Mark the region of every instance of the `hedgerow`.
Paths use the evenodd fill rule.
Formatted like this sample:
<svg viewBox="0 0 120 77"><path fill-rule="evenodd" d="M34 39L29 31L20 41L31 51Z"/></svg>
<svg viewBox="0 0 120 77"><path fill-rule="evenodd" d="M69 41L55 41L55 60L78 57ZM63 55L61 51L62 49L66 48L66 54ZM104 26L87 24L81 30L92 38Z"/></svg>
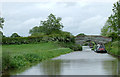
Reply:
<svg viewBox="0 0 120 77"><path fill-rule="evenodd" d="M47 35L36 37L36 36L22 37L17 37L13 38L7 37L2 38L2 44L8 44L6 45L15 44L26 44L33 43L44 42L53 41L66 42L74 42L74 37L73 36L69 36L63 35L53 34L55 35Z"/></svg>

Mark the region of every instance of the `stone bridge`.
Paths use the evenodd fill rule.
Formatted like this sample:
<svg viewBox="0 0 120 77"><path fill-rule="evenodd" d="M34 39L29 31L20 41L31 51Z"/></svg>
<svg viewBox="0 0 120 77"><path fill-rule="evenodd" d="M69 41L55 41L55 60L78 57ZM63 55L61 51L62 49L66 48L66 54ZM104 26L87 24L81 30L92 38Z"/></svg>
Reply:
<svg viewBox="0 0 120 77"><path fill-rule="evenodd" d="M112 41L112 38L102 36L94 35L86 35L84 36L76 36L75 41L77 44L83 45L84 43L84 42L88 41L92 41L98 43L103 43L104 44L108 42Z"/></svg>

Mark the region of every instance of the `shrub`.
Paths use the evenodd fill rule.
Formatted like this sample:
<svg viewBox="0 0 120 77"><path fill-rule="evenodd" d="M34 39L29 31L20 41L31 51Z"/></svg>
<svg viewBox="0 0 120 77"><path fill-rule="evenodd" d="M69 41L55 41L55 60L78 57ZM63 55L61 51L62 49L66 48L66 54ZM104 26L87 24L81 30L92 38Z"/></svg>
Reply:
<svg viewBox="0 0 120 77"><path fill-rule="evenodd" d="M113 41L115 42L110 42L105 45L106 49L108 52L109 53L116 56L120 56L120 49L119 51L120 46L120 42L118 41Z"/></svg>
<svg viewBox="0 0 120 77"><path fill-rule="evenodd" d="M83 46L88 46L88 43L84 43Z"/></svg>
<svg viewBox="0 0 120 77"><path fill-rule="evenodd" d="M114 47L119 46L120 46L120 42L118 41L116 41L112 43L112 46L116 46Z"/></svg>
<svg viewBox="0 0 120 77"><path fill-rule="evenodd" d="M79 45L76 44L72 46L71 49L75 51L81 51L82 49L83 48Z"/></svg>
<svg viewBox="0 0 120 77"><path fill-rule="evenodd" d="M63 47L69 48L75 51L82 51L82 46L81 45L70 42L70 43L59 42L58 44Z"/></svg>

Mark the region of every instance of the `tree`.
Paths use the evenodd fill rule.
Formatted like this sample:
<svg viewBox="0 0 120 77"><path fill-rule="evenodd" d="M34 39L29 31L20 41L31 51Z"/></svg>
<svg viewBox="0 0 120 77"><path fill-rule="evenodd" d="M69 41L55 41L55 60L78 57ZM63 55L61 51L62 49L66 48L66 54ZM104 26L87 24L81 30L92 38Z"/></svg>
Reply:
<svg viewBox="0 0 120 77"><path fill-rule="evenodd" d="M3 24L4 26L3 22L4 24L4 19L0 17L0 43L1 45L2 41L3 34L1 30L3 29Z"/></svg>
<svg viewBox="0 0 120 77"><path fill-rule="evenodd" d="M4 35L3 34L1 30L2 28L3 30L3 24L4 26L3 22L4 24L4 18L1 18L0 16L0 36Z"/></svg>
<svg viewBox="0 0 120 77"><path fill-rule="evenodd" d="M2 37L7 37L4 35L2 35Z"/></svg>
<svg viewBox="0 0 120 77"><path fill-rule="evenodd" d="M111 19L108 19L105 24L101 30L101 35L106 36L110 36L108 35L112 32L110 31L113 31L110 25L111 25L110 20Z"/></svg>
<svg viewBox="0 0 120 77"><path fill-rule="evenodd" d="M42 34L48 35L56 33L54 34L59 33L60 33L62 28L63 28L63 26L61 22L60 23L61 19L62 18L58 17L56 19L55 15L51 14L50 14L47 19L46 21L41 21L40 26L37 27L37 26L31 29L29 32L31 35L37 35L35 34L40 35L44 35Z"/></svg>
<svg viewBox="0 0 120 77"><path fill-rule="evenodd" d="M19 37L20 37L17 33L13 33L11 36L12 38Z"/></svg>
<svg viewBox="0 0 120 77"><path fill-rule="evenodd" d="M113 9L112 8L114 15L112 17L114 24L113 25L118 28L116 30L119 28L120 28L120 2L119 0L116 4L115 2Z"/></svg>
<svg viewBox="0 0 120 77"><path fill-rule="evenodd" d="M60 23L61 19L60 17L56 18L55 15L51 14L50 14L47 19L46 21L41 21L41 25L44 26L46 34L48 35L54 33L59 33L59 32L63 27L62 23Z"/></svg>
<svg viewBox="0 0 120 77"><path fill-rule="evenodd" d="M85 34L83 33L81 33L76 36L85 36Z"/></svg>
<svg viewBox="0 0 120 77"><path fill-rule="evenodd" d="M3 27L4 19L0 17L0 28L3 29Z"/></svg>
<svg viewBox="0 0 120 77"><path fill-rule="evenodd" d="M108 17L108 19L105 24L101 30L101 35L106 36L112 37L114 39L119 36L120 32L119 29L120 31L120 1L116 2L113 6L113 10L112 8L113 14L112 13L110 17Z"/></svg>
<svg viewBox="0 0 120 77"><path fill-rule="evenodd" d="M36 26L32 28L29 32L31 35L32 36L40 36L45 34L45 31L43 26L38 26L40 27Z"/></svg>
<svg viewBox="0 0 120 77"><path fill-rule="evenodd" d="M3 37L1 38L6 37L2 32L1 30L0 32L0 37Z"/></svg>
<svg viewBox="0 0 120 77"><path fill-rule="evenodd" d="M109 22L111 22L110 26L116 34L117 33L118 33L120 29L120 1L116 2L113 6L113 10L112 8L113 13L114 14L109 17L109 18L111 21Z"/></svg>

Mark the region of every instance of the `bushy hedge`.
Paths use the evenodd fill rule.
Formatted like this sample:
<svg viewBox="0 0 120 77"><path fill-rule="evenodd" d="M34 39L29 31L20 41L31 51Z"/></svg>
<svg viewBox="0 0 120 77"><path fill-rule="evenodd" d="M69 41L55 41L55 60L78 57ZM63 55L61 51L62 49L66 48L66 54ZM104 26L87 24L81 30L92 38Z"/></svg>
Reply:
<svg viewBox="0 0 120 77"><path fill-rule="evenodd" d="M53 41L66 42L74 42L74 37L72 36L59 35L55 34L57 35L46 35L37 37L33 36L25 37L18 37L14 38L6 37L2 38L2 44L9 44L7 45L12 44L26 44L33 43L44 42Z"/></svg>
<svg viewBox="0 0 120 77"><path fill-rule="evenodd" d="M82 46L78 45L79 44L75 44L73 45L69 45L68 47L73 50L76 51L82 51Z"/></svg>
<svg viewBox="0 0 120 77"><path fill-rule="evenodd" d="M88 43L84 43L83 46L88 46Z"/></svg>
<svg viewBox="0 0 120 77"><path fill-rule="evenodd" d="M2 44L26 44L31 43L40 42L42 39L42 37L18 37L14 38L7 37L3 38L2 39Z"/></svg>
<svg viewBox="0 0 120 77"><path fill-rule="evenodd" d="M81 45L70 42L69 43L59 42L58 44L62 47L70 48L71 49L75 51L82 51L82 46Z"/></svg>
<svg viewBox="0 0 120 77"><path fill-rule="evenodd" d="M113 41L115 42L110 42L106 44L105 45L106 49L108 52L109 53L115 56L120 56L120 49L119 51L120 47L120 41Z"/></svg>

